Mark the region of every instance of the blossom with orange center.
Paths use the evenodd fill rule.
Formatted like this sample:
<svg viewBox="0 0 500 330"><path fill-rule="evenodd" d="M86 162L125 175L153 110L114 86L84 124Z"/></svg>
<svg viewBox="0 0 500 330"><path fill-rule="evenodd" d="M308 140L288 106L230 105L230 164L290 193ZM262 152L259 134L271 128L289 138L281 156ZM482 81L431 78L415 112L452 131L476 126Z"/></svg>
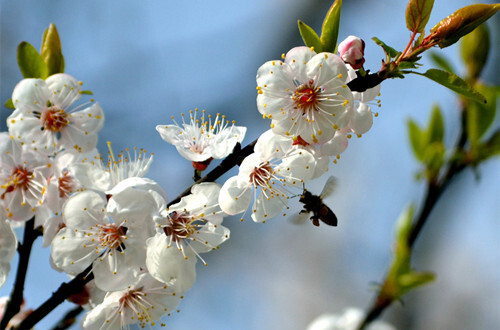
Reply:
<svg viewBox="0 0 500 330"><path fill-rule="evenodd" d="M219 203L222 210L226 213L232 215L245 212L253 201L251 218L257 222L263 222L276 216L287 206L287 201L291 193L290 188L300 187L313 176L316 166L316 160L311 151L294 146L292 139L278 136L270 130L262 134L259 138L254 148L255 152L244 159L240 166L238 175L230 178L224 183L219 196Z"/></svg>
<svg viewBox="0 0 500 330"><path fill-rule="evenodd" d="M145 268L145 261L146 252L144 243L146 239L153 235L153 227L152 212L155 208L155 200L150 193L129 187L107 199L106 195L93 191L85 191L72 195L64 205L63 211L65 227L61 229L53 239L51 256L54 264L64 271L70 274L78 274L91 264L96 286L100 289L106 291L121 289L132 283L140 270Z"/></svg>
<svg viewBox="0 0 500 330"><path fill-rule="evenodd" d="M148 270L154 278L165 283L174 277L177 281L177 286L182 290L186 290L191 287L195 279L195 265L198 258L206 265L200 254L209 252L216 249L229 238L230 230L221 225L223 214L218 204L220 185L213 183L204 183L193 186L191 194L182 198L180 202L171 206L167 209L160 212L160 217L155 217L156 229L156 235L148 239L146 264Z"/></svg>
<svg viewBox="0 0 500 330"><path fill-rule="evenodd" d="M52 173L52 161L45 155L36 151L23 149L20 143L10 138L8 134L5 132L0 134L0 200L7 211L7 218L14 220L26 221L35 215L35 209L42 204L47 185L47 179Z"/></svg>
<svg viewBox="0 0 500 330"><path fill-rule="evenodd" d="M141 273L132 284L125 289L114 292L109 292L101 303L91 310L83 319L82 324L82 329L128 329L133 324L137 324L139 328L154 327L164 314L169 316L176 311L183 292L179 291L174 281L170 281L167 285L156 280L147 273ZM166 325L159 321L162 326Z"/></svg>
<svg viewBox="0 0 500 330"><path fill-rule="evenodd" d="M97 139L97 134L103 126L104 120L104 115L98 103L86 104L71 108L72 104L81 97L81 83L71 76L66 74L55 74L45 80L39 79L25 79L18 83L13 92L12 99L16 109L7 120L10 134L16 139L31 147L52 155L62 149L77 153L87 152L96 147Z"/></svg>
<svg viewBox="0 0 500 330"><path fill-rule="evenodd" d="M346 64L336 55L331 53L324 53L316 54L312 49L305 47L295 47L283 56L284 61L273 60L265 63L257 70L257 108L264 118L272 119L271 126L274 133L284 136L295 137L300 136L307 143L322 144L333 138L336 131L347 125L352 114L352 104L353 96L351 90L346 86L347 72Z"/></svg>

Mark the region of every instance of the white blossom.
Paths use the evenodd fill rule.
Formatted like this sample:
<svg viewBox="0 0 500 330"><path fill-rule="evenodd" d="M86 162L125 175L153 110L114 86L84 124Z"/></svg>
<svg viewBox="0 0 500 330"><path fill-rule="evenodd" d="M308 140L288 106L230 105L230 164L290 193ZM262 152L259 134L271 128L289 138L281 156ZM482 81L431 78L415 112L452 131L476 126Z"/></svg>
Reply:
<svg viewBox="0 0 500 330"><path fill-rule="evenodd" d="M0 189L1 194L0 199L4 206L7 212L7 217L12 220L25 221L34 216L36 208L42 204L47 185L47 179L51 174L51 169L52 165L50 160L46 155L33 150L29 150L22 147L20 143L10 138L5 131L0 134L0 180L1 184Z"/></svg>
<svg viewBox="0 0 500 330"><path fill-rule="evenodd" d="M89 190L75 194L66 202L63 208L65 227L61 229L53 240L51 257L54 264L59 268L70 274L79 274L91 264L96 284L99 288L106 291L121 289L132 283L139 270L145 267L145 257L146 253L144 241L153 235L152 211L156 203L150 193L129 187L107 199L104 194Z"/></svg>
<svg viewBox="0 0 500 330"><path fill-rule="evenodd" d="M238 175L230 178L224 183L219 196L219 203L222 210L226 213L232 215L245 212L253 201L251 218L257 222L262 222L277 215L286 207L290 193L289 188L293 187L302 188L304 183L312 178L315 172L316 160L312 153L306 149L292 147L292 140L276 135L271 131L267 131L259 139L254 148L255 152L244 159L240 166Z"/></svg>
<svg viewBox="0 0 500 330"><path fill-rule="evenodd" d="M109 292L105 297L102 303L98 305L87 314L82 321L82 329L86 330L103 329L129 329L131 324L136 324L142 328L155 326L158 319L159 321L164 314L169 315L176 310L178 304L182 296L176 292L175 281L166 284L157 281L147 273L143 273L138 275L135 282L127 288L123 290L114 292ZM162 326L166 325L161 323Z"/></svg>
<svg viewBox="0 0 500 330"><path fill-rule="evenodd" d="M39 79L24 79L16 85L12 95L13 103L16 109L7 120L10 134L16 139L35 149L51 154L62 149L74 152L87 152L96 147L97 139L97 134L102 128L104 121L104 113L97 102L85 108L86 104L70 109L71 105L81 97L81 84L72 76L65 74L55 74L45 80Z"/></svg>
<svg viewBox="0 0 500 330"><path fill-rule="evenodd" d="M111 149L110 143L107 143L110 149L107 162L105 163L100 155L96 155L92 157L85 158L80 161L69 166L69 171L80 185L86 188L108 193L110 191L121 182L129 178L138 178L142 177L148 172L154 156L147 156L145 150L135 148L132 155L127 147L126 152L121 152L116 157Z"/></svg>
<svg viewBox="0 0 500 330"><path fill-rule="evenodd" d="M196 163L208 162L212 159L221 159L230 154L237 143L241 143L246 133L246 127L237 126L227 121L224 115L217 114L215 118L210 115L206 118L205 110L203 110L201 118L197 119L198 109L194 111L190 111L190 120L187 124L184 120L184 114L182 114L182 126L176 123L173 125L159 125L155 128L160 134L163 140L175 146L178 152L186 159ZM196 168L203 171L206 168Z"/></svg>
<svg viewBox="0 0 500 330"><path fill-rule="evenodd" d="M337 55L330 53L324 53L316 54L313 50L306 47L296 47L289 51L283 61L268 61L258 69L257 76L258 91L257 102L258 109L263 116L272 119L271 127L276 134L294 137L299 136L308 143L324 143L333 138L336 130L347 125L351 117L353 96L346 84L347 74L347 68L343 61Z"/></svg>
<svg viewBox="0 0 500 330"><path fill-rule="evenodd" d="M364 312L356 308L348 308L341 315L335 314L325 314L321 315L312 322L307 328L307 330L354 330L358 329L361 324L365 315ZM396 330L393 326L385 322L381 321L374 321L369 324L366 328L368 330Z"/></svg>
<svg viewBox="0 0 500 330"><path fill-rule="evenodd" d="M230 230L221 225L223 215L218 204L218 198L220 187L217 183L204 183L192 186L191 194L182 198L180 202L161 212L159 217L155 218L156 228L156 235L147 241L147 254L146 263L148 271L158 280L166 283L172 279L177 279L176 284L180 291L185 291L191 287L195 279L195 266L197 257L206 265L205 261L201 258L200 253L205 253L216 249L229 238Z"/></svg>

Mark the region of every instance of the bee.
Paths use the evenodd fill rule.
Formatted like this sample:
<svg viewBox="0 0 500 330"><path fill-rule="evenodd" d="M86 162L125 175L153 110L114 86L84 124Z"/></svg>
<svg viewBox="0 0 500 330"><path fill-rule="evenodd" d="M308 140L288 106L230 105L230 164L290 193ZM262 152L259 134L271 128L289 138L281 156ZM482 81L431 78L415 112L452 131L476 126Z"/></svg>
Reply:
<svg viewBox="0 0 500 330"><path fill-rule="evenodd" d="M303 193L300 197L300 202L304 204L303 208L298 214L308 214L312 212L310 219L315 226L319 226L319 220L330 226L337 226L337 218L333 211L325 204L324 205L323 199L329 196L333 191L335 187L336 183L336 177L330 176L325 185L320 195L314 195L308 191L304 187Z"/></svg>

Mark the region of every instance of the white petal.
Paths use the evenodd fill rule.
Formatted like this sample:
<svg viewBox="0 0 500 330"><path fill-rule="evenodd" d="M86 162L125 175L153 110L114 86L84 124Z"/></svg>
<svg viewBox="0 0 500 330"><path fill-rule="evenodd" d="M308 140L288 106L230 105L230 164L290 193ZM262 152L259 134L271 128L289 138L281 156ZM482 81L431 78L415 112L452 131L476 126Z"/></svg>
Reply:
<svg viewBox="0 0 500 330"><path fill-rule="evenodd" d="M104 124L104 113L100 105L96 102L89 107L84 109L80 111L70 113L68 117L70 121L70 125L74 127L78 130L83 134L88 133L95 133L101 130Z"/></svg>
<svg viewBox="0 0 500 330"><path fill-rule="evenodd" d="M373 116L370 108L367 104L363 103L359 103L358 107L356 109L353 114L353 116L349 124L350 128L355 132L353 133L360 135L366 133L370 129L373 124Z"/></svg>
<svg viewBox="0 0 500 330"><path fill-rule="evenodd" d="M116 250L108 252L103 258L99 258L94 261L92 269L94 276L96 286L100 289L106 291L114 291L126 288L134 282L139 268L133 261L139 261L130 251L128 244L125 253L122 255ZM142 260L139 262L143 263Z"/></svg>
<svg viewBox="0 0 500 330"><path fill-rule="evenodd" d="M307 83L309 79L309 76L306 71L306 65L317 53L305 46L300 47L296 47L287 52L285 59L285 63L289 66L294 75L294 77L301 84Z"/></svg>
<svg viewBox="0 0 500 330"><path fill-rule="evenodd" d="M91 241L85 233L81 232L77 232L73 229L66 227L59 231L52 241L51 259L54 264L59 268L70 274L76 275L86 269L94 260L98 256L95 252L96 243Z"/></svg>
<svg viewBox="0 0 500 330"><path fill-rule="evenodd" d="M155 236L147 240L147 251L146 264L149 272L154 278L164 283L168 283L175 279L176 281L176 289L181 293L187 291L193 284L196 278L196 274L195 267L197 260L196 256L187 248L184 249L187 259L183 255L175 246L167 247L167 237L163 234L156 234Z"/></svg>
<svg viewBox="0 0 500 330"><path fill-rule="evenodd" d="M265 197L261 190L260 195L254 202L252 209L252 214L251 216L254 222L260 222L268 220L278 215L281 211L286 205L284 201L287 201L285 196L282 200L279 196L269 197Z"/></svg>
<svg viewBox="0 0 500 330"><path fill-rule="evenodd" d="M74 229L82 229L86 230L97 223L102 224L108 223L105 221L106 197L102 194L89 190L88 191L80 192L71 196L63 206L63 216L67 227Z"/></svg>
<svg viewBox="0 0 500 330"><path fill-rule="evenodd" d="M49 97L49 89L48 89L45 81L41 79L24 79L18 83L14 89L12 96L12 100L16 108L26 113L29 113L35 111L41 112L42 110L46 108Z"/></svg>
<svg viewBox="0 0 500 330"><path fill-rule="evenodd" d="M61 73L59 74L55 74L51 76L46 79L47 86L50 92L50 99L52 103L58 106L63 109L67 109L72 103L80 98L81 87L77 80L73 77L67 74Z"/></svg>
<svg viewBox="0 0 500 330"><path fill-rule="evenodd" d="M224 184L221 189L219 196L219 204L223 212L224 212L230 215L233 215L244 212L249 207L252 197L252 189L248 182L243 182L235 176L228 179Z"/></svg>

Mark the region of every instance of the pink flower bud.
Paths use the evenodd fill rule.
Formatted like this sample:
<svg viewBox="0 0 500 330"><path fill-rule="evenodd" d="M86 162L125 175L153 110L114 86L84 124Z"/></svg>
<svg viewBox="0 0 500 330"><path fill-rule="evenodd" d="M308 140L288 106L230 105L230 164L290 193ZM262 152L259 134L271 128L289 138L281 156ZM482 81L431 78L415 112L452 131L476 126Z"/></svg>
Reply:
<svg viewBox="0 0 500 330"><path fill-rule="evenodd" d="M356 70L361 68L365 62L364 55L365 42L361 39L352 35L348 37L338 45L338 49L340 56L344 62L350 64L352 68Z"/></svg>

